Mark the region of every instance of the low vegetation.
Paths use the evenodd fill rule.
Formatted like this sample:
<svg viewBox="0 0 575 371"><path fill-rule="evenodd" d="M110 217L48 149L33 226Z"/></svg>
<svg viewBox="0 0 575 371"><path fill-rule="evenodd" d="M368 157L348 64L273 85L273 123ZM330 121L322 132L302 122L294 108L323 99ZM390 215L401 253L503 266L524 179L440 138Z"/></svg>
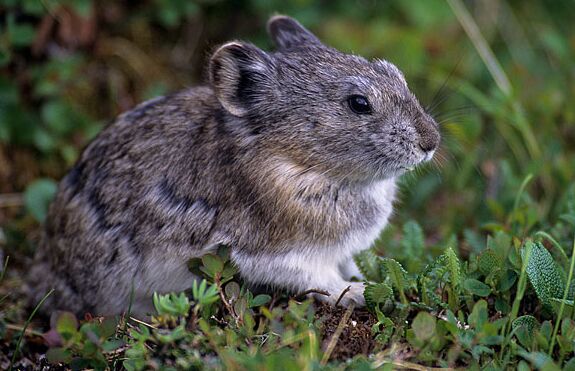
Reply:
<svg viewBox="0 0 575 371"><path fill-rule="evenodd" d="M569 1L538 1L520 2L451 0L363 2L261 1L149 1L137 6L118 2L72 1L0 0L0 81L0 289L0 369L199 369L419 369L438 368L575 370L575 289L574 280L575 252L575 59L574 8ZM334 308L284 293L257 293L246 290L229 260L227 247L188 264L202 279L186 292L154 296L155 316L136 319L129 314L113 318L78 318L65 311L44 319L26 307L21 286L58 180L75 161L83 146L114 116L144 99L201 82L205 55L216 43L235 38L248 39L262 47L270 46L263 33L264 20L275 11L295 16L329 45L369 57L385 57L402 68L412 88L441 124L444 141L435 164L404 176L396 214L373 248L355 258L366 279L366 308Z"/></svg>

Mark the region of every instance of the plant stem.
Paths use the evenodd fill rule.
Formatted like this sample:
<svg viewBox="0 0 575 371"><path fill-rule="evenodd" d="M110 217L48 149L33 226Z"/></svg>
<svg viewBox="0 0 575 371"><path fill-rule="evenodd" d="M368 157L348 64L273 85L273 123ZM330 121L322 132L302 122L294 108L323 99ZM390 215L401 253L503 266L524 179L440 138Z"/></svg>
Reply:
<svg viewBox="0 0 575 371"><path fill-rule="evenodd" d="M2 282L6 272L9 260L9 256L6 256L6 258L4 264L0 273L0 283Z"/></svg>
<svg viewBox="0 0 575 371"><path fill-rule="evenodd" d="M566 299L568 295L573 275L573 271L575 266L575 238L574 236L570 267L567 282L565 287L563 296L559 311L557 315L557 319L555 324L550 346L548 351L548 355L551 356L553 351L554 347L559 326L561 321Z"/></svg>
<svg viewBox="0 0 575 371"><path fill-rule="evenodd" d="M533 177L533 175L532 174L528 174L523 181L520 186L514 201L514 204L512 212L509 216L507 221L507 225L512 224L513 227L515 223L514 221L517 210L519 206L520 199L525 190L526 187Z"/></svg>
<svg viewBox="0 0 575 371"><path fill-rule="evenodd" d="M54 289L51 289L41 300L36 306L28 318L23 327L22 332L18 340L12 357L9 365L8 369L11 370L13 369L13 365L16 359L21 343L22 340L25 334L26 330L30 323L32 319L35 315L38 310L45 301L54 291Z"/></svg>
<svg viewBox="0 0 575 371"><path fill-rule="evenodd" d="M518 283L516 296L513 302L512 308L507 326L511 326L512 322L516 319L519 310L519 306L523 297L526 287L526 281L527 277L526 270L530 257L532 250L532 244L529 240L525 245L525 258L521 260L523 260L520 277Z"/></svg>

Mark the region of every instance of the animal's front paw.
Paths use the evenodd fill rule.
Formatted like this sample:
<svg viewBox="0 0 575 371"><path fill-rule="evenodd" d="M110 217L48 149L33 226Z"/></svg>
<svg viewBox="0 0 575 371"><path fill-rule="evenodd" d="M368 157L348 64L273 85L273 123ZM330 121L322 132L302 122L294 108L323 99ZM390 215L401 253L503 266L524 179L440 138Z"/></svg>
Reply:
<svg viewBox="0 0 575 371"><path fill-rule="evenodd" d="M365 287L363 282L345 282L345 284L338 288L328 290L330 295L328 296L317 293L313 295L315 299L328 303L335 306L336 304L341 306L348 307L353 303L357 307L361 307L365 306L364 291Z"/></svg>

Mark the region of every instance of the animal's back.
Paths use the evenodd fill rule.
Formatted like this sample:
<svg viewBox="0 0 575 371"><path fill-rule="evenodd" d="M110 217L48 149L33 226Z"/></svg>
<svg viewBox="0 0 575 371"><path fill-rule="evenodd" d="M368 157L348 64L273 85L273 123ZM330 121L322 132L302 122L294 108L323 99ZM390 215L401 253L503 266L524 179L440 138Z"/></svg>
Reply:
<svg viewBox="0 0 575 371"><path fill-rule="evenodd" d="M50 288L55 288L55 293L48 298L43 309L65 308L77 312L120 312L127 309L130 296L137 298L148 295L160 283L146 282L147 271L159 269L167 273L162 284L162 289L184 290L192 278L178 257L184 259L210 245L211 231L215 225L218 200L211 198L220 192L213 187L225 186L224 179L213 179L221 173L212 167L214 159L231 149L227 148L224 124L218 121L217 102L210 89L199 88L151 100L122 115L101 133L86 149L81 158L60 184L58 192L49 212L34 266L30 274L29 286L34 300L38 302ZM166 261L151 259L155 249L163 249ZM182 214L191 215L188 219L181 218ZM134 302L135 306L148 304Z"/></svg>

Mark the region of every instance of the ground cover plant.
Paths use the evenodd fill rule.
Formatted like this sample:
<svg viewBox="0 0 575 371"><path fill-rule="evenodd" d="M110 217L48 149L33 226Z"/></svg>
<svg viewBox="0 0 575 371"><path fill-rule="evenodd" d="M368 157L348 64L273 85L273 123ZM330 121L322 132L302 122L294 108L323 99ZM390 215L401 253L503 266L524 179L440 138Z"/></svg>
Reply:
<svg viewBox="0 0 575 371"><path fill-rule="evenodd" d="M0 369L209 369L416 369L465 367L475 369L575 369L575 280L575 35L571 24L575 9L569 1L473 1L447 0L364 2L334 1L173 1L124 2L81 0L0 0L0 279ZM142 100L204 81L203 70L209 51L219 43L234 38L247 39L265 48L270 47L261 25L275 11L293 15L335 48L369 57L384 57L401 67L414 91L439 121L444 139L435 163L403 176L395 216L373 248L355 258L367 281L366 308L331 308L293 295L250 292L240 280L223 245L217 254L190 261L189 268L203 278L185 292L154 296L155 316L147 319L132 318L129 313L117 318L77 318L66 311L43 319L25 305L22 283L58 180L75 161L84 145L113 117Z"/></svg>

